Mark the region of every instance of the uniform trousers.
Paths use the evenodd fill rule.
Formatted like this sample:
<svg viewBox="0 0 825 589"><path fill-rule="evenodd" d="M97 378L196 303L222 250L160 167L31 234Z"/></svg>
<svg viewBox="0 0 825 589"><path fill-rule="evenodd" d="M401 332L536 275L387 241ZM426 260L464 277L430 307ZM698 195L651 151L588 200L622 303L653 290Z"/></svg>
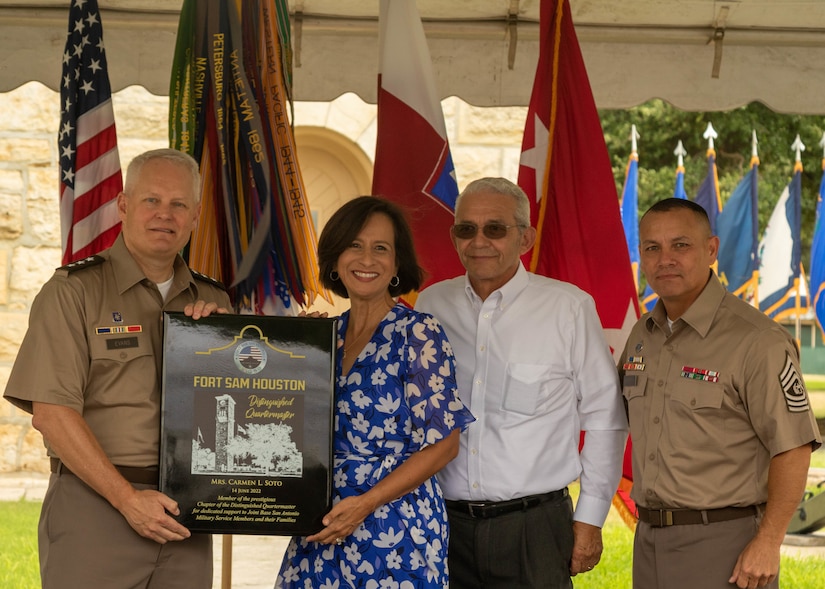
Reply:
<svg viewBox="0 0 825 589"><path fill-rule="evenodd" d="M212 585L212 536L207 534L194 534L186 540L160 544L139 535L130 527L125 518L104 499L73 474L52 474L43 504L38 530L39 551L42 589L210 589ZM157 488L150 485L133 484L139 490Z"/></svg>
<svg viewBox="0 0 825 589"><path fill-rule="evenodd" d="M449 566L450 589L565 589L573 588L569 568L573 550L572 513L572 500L567 495L554 501L548 501L531 508L486 519L474 518L465 512L448 508L450 531L448 566Z"/></svg>
<svg viewBox="0 0 825 589"><path fill-rule="evenodd" d="M680 525L664 527L653 527L643 522L638 522L634 540L633 565L633 589L735 589L737 585L728 583L740 554L756 534L761 516L755 515L732 520L708 524ZM773 589L779 589L778 578L766 587Z"/></svg>

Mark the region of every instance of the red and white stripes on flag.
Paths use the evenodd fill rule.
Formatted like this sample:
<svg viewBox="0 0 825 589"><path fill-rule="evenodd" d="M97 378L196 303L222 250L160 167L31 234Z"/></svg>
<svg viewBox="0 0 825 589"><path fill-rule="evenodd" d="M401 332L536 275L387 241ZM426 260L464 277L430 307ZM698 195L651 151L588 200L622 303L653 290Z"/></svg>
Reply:
<svg viewBox="0 0 825 589"><path fill-rule="evenodd" d="M120 223L116 206L117 198L123 187L102 31L102 25L96 0L72 0L69 15L68 33L64 52L61 88L61 118L58 139L60 162L60 208L63 262L65 264L93 255L110 246L120 232Z"/></svg>

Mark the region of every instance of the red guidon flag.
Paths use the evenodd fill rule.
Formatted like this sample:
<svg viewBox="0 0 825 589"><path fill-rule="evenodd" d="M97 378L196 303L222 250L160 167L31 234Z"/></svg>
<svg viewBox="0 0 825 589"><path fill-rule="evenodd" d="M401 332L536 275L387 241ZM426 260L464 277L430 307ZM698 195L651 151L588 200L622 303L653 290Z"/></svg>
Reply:
<svg viewBox="0 0 825 589"><path fill-rule="evenodd" d="M617 361L632 326L639 316L638 301L621 219L616 188L600 122L574 28L568 0L542 0L540 10L540 54L524 132L518 182L531 199L531 218L538 234L534 248L525 255L524 263L531 271L577 285L593 297L609 344ZM624 476L631 480L629 452L625 458ZM620 496L630 501L629 496L620 488Z"/></svg>
<svg viewBox="0 0 825 589"><path fill-rule="evenodd" d="M450 241L450 228L454 221L453 213L458 190L441 107L435 85L435 78L423 28L414 0L380 0L380 60L378 82L378 112L376 153L374 167L373 194L392 200L404 208L413 231L419 262L428 272L424 286L465 272Z"/></svg>

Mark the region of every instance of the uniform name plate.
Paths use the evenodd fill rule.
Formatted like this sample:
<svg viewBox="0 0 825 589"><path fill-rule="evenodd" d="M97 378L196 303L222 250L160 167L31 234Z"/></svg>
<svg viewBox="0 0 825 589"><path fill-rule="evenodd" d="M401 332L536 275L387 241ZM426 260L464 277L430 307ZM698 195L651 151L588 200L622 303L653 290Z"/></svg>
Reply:
<svg viewBox="0 0 825 589"><path fill-rule="evenodd" d="M177 520L193 532L237 534L308 535L322 529L321 519L331 508L332 405L334 389L336 329L334 319L235 315L214 315L194 321L181 313L165 313L162 391L160 490L177 501L181 512Z"/></svg>

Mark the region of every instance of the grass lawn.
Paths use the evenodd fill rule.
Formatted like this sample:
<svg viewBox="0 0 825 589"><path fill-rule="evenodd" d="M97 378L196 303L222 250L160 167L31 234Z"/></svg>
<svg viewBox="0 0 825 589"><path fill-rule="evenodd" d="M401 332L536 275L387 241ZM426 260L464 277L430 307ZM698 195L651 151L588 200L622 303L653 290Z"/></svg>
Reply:
<svg viewBox="0 0 825 589"><path fill-rule="evenodd" d="M40 583L37 543L37 525L41 506L41 502L25 501L16 502L0 502L0 550L0 588L29 589L39 589Z"/></svg>
<svg viewBox="0 0 825 589"><path fill-rule="evenodd" d="M803 374L804 381L809 391L825 391L825 375L811 374Z"/></svg>
<svg viewBox="0 0 825 589"><path fill-rule="evenodd" d="M41 506L40 502L21 501L17 502L0 502L0 585L1 589L38 589L40 585L36 535L37 523ZM575 589L630 589L633 534L612 508L603 531L604 552L600 563L592 572L573 578ZM782 574L782 586L797 589L821 589L825 578L825 559L818 557L796 559L782 556L781 566ZM575 500L578 495L578 485L571 485L571 494Z"/></svg>

